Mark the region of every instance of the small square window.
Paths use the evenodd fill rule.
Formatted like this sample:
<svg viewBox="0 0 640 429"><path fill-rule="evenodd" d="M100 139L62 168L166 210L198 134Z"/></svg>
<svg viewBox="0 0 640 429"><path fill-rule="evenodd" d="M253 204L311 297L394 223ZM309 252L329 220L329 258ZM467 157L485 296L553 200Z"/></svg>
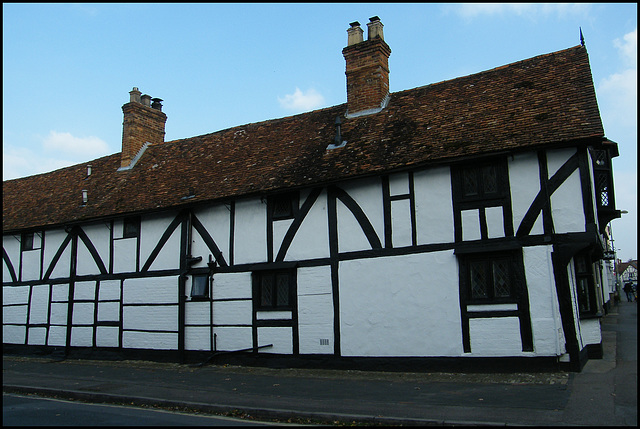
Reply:
<svg viewBox="0 0 640 429"><path fill-rule="evenodd" d="M22 250L25 251L33 250L34 248L34 233L24 233L21 238Z"/></svg>
<svg viewBox="0 0 640 429"><path fill-rule="evenodd" d="M295 288L295 272L291 270L279 270L275 271L267 271L254 273L255 297L256 307L261 310L276 310L291 309L292 305Z"/></svg>
<svg viewBox="0 0 640 429"><path fill-rule="evenodd" d="M271 214L274 220L290 219L295 217L298 209L299 199L297 191L289 193L273 196L269 198L269 202Z"/></svg>
<svg viewBox="0 0 640 429"><path fill-rule="evenodd" d="M517 289L517 284L522 281L516 273L516 267L517 257L508 253L492 253L484 255L470 255L462 257L461 262L461 275L462 287L466 288L467 295L471 301L484 302L489 302L507 300L514 298L514 289Z"/></svg>
<svg viewBox="0 0 640 429"><path fill-rule="evenodd" d="M209 298L209 289L210 279L209 275L192 275L191 298L194 299L205 299Z"/></svg>
<svg viewBox="0 0 640 429"><path fill-rule="evenodd" d="M458 168L458 174L460 198L465 201L470 200L480 200L490 198L501 198L505 196L503 183L506 176L506 168L502 162L480 165L475 164L463 166Z"/></svg>
<svg viewBox="0 0 640 429"><path fill-rule="evenodd" d="M140 217L130 217L124 219L123 234L123 238L135 238L139 236L140 230Z"/></svg>

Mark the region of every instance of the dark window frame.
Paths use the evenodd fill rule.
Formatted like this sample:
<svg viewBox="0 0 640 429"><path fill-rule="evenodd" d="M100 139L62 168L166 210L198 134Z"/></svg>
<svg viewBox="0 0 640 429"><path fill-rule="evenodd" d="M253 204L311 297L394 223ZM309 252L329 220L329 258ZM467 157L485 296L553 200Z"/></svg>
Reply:
<svg viewBox="0 0 640 429"><path fill-rule="evenodd" d="M277 269L275 270L269 270L257 271L253 273L253 290L254 306L257 311L282 311L289 310L293 311L295 307L296 291L296 269ZM284 287L286 287L286 291L282 291Z"/></svg>
<svg viewBox="0 0 640 429"><path fill-rule="evenodd" d="M141 219L139 216L137 216L124 218L123 223L123 238L137 238L140 236L141 224Z"/></svg>
<svg viewBox="0 0 640 429"><path fill-rule="evenodd" d="M476 202L490 200L502 200L508 196L508 173L505 159L494 159L494 160L462 164L455 167L458 186L457 199L461 202ZM475 188L475 192L471 192L471 188Z"/></svg>
<svg viewBox="0 0 640 429"><path fill-rule="evenodd" d="M21 236L21 249L22 251L26 251L35 250L36 249L34 245L35 241L35 233L23 233Z"/></svg>
<svg viewBox="0 0 640 429"><path fill-rule="evenodd" d="M597 303L595 282L592 262L589 256L588 252L582 252L574 255L574 269L576 284L576 291L580 316L596 315L598 311L598 303Z"/></svg>
<svg viewBox="0 0 640 429"><path fill-rule="evenodd" d="M489 304L512 303L517 302L520 292L525 286L526 279L521 269L522 259L521 252L509 251L495 251L497 252L477 253L460 255L460 282L466 304ZM484 294L479 294L473 290L479 290L478 285L481 283L478 276L474 281L473 274L480 266L484 271ZM508 292L505 294L505 287Z"/></svg>
<svg viewBox="0 0 640 429"><path fill-rule="evenodd" d="M299 193L294 191L271 196L268 199L268 207L272 220L278 220L293 219L297 215L299 208Z"/></svg>
<svg viewBox="0 0 640 429"><path fill-rule="evenodd" d="M193 274L191 280L191 289L190 296L192 301L209 300L211 296L211 274ZM204 287L202 288L203 284L201 279L204 279ZM201 292L194 294L194 291ZM196 285L199 288L196 291ZM195 280L198 279L198 281Z"/></svg>

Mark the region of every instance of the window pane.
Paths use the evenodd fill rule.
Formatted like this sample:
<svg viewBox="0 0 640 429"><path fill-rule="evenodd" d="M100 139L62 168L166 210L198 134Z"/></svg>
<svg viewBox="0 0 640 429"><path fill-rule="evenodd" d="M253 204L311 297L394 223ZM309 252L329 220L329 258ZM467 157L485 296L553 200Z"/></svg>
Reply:
<svg viewBox="0 0 640 429"><path fill-rule="evenodd" d="M289 305L289 274L279 274L277 277L277 306L284 306Z"/></svg>
<svg viewBox="0 0 640 429"><path fill-rule="evenodd" d="M208 281L209 277L204 275L199 275L197 276L193 276L192 281L191 297L209 297L208 285Z"/></svg>
<svg viewBox="0 0 640 429"><path fill-rule="evenodd" d="M482 298L487 298L487 280L486 271L484 263L476 262L470 262L471 291L471 295L473 299Z"/></svg>
<svg viewBox="0 0 640 429"><path fill-rule="evenodd" d="M34 238L34 234L32 233L24 233L22 237L22 244L23 250L33 250Z"/></svg>
<svg viewBox="0 0 640 429"><path fill-rule="evenodd" d="M587 312L591 310L590 299L588 289L588 280L583 278L584 279L578 279L578 300L580 308L580 311Z"/></svg>
<svg viewBox="0 0 640 429"><path fill-rule="evenodd" d="M495 166L486 166L488 167L483 167L482 172L482 176L483 186L484 192L489 194L498 192L497 172Z"/></svg>
<svg viewBox="0 0 640 429"><path fill-rule="evenodd" d="M463 170L463 191L465 196L477 195L478 193L477 173L476 169L468 168Z"/></svg>
<svg viewBox="0 0 640 429"><path fill-rule="evenodd" d="M261 306L273 306L273 277L268 275L263 275L261 281Z"/></svg>
<svg viewBox="0 0 640 429"><path fill-rule="evenodd" d="M509 276L509 264L505 261L497 261L493 263L494 297L510 297Z"/></svg>

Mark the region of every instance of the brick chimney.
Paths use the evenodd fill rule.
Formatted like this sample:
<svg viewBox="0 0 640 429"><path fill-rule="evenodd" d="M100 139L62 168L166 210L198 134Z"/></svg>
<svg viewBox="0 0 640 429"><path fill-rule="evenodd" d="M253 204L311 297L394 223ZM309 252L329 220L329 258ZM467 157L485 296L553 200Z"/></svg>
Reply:
<svg viewBox="0 0 640 429"><path fill-rule="evenodd" d="M350 24L351 27L347 30L348 36L348 46L344 48L342 52L346 62L347 102L347 117L360 116L379 112L387 105L389 93L389 74L388 59L391 53L389 46L385 43L383 33L383 25L376 16L371 18L368 24L368 39L363 41L363 31L357 21Z"/></svg>
<svg viewBox="0 0 640 429"><path fill-rule="evenodd" d="M121 161L121 169L127 169L133 167L132 162L145 146L146 143L151 144L160 143L164 142L165 128L167 117L162 111L161 99L154 98L151 105L152 98L148 95L142 95L138 88L134 87L130 94L130 102L123 105L122 108L124 115Z"/></svg>

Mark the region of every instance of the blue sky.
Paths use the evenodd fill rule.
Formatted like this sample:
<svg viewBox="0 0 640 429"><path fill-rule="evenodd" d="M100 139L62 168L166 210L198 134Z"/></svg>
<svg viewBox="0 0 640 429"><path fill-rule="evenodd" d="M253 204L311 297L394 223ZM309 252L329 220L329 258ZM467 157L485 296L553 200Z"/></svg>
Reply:
<svg viewBox="0 0 640 429"><path fill-rule="evenodd" d="M620 156L614 160L617 208L630 212L612 223L619 257L625 260L637 257L637 7L636 3L614 4L453 4L415 3L209 4L93 4L3 4L3 181L49 171L120 151L122 135L122 105L129 101L129 92L135 85L144 93L163 99L163 111L168 115L165 140L185 138L346 102L345 64L341 51L346 46L349 23L358 20L364 28L370 17L379 15L392 53L389 60L391 93L483 71L516 61L578 45L580 26L584 34L606 136L619 144Z"/></svg>

